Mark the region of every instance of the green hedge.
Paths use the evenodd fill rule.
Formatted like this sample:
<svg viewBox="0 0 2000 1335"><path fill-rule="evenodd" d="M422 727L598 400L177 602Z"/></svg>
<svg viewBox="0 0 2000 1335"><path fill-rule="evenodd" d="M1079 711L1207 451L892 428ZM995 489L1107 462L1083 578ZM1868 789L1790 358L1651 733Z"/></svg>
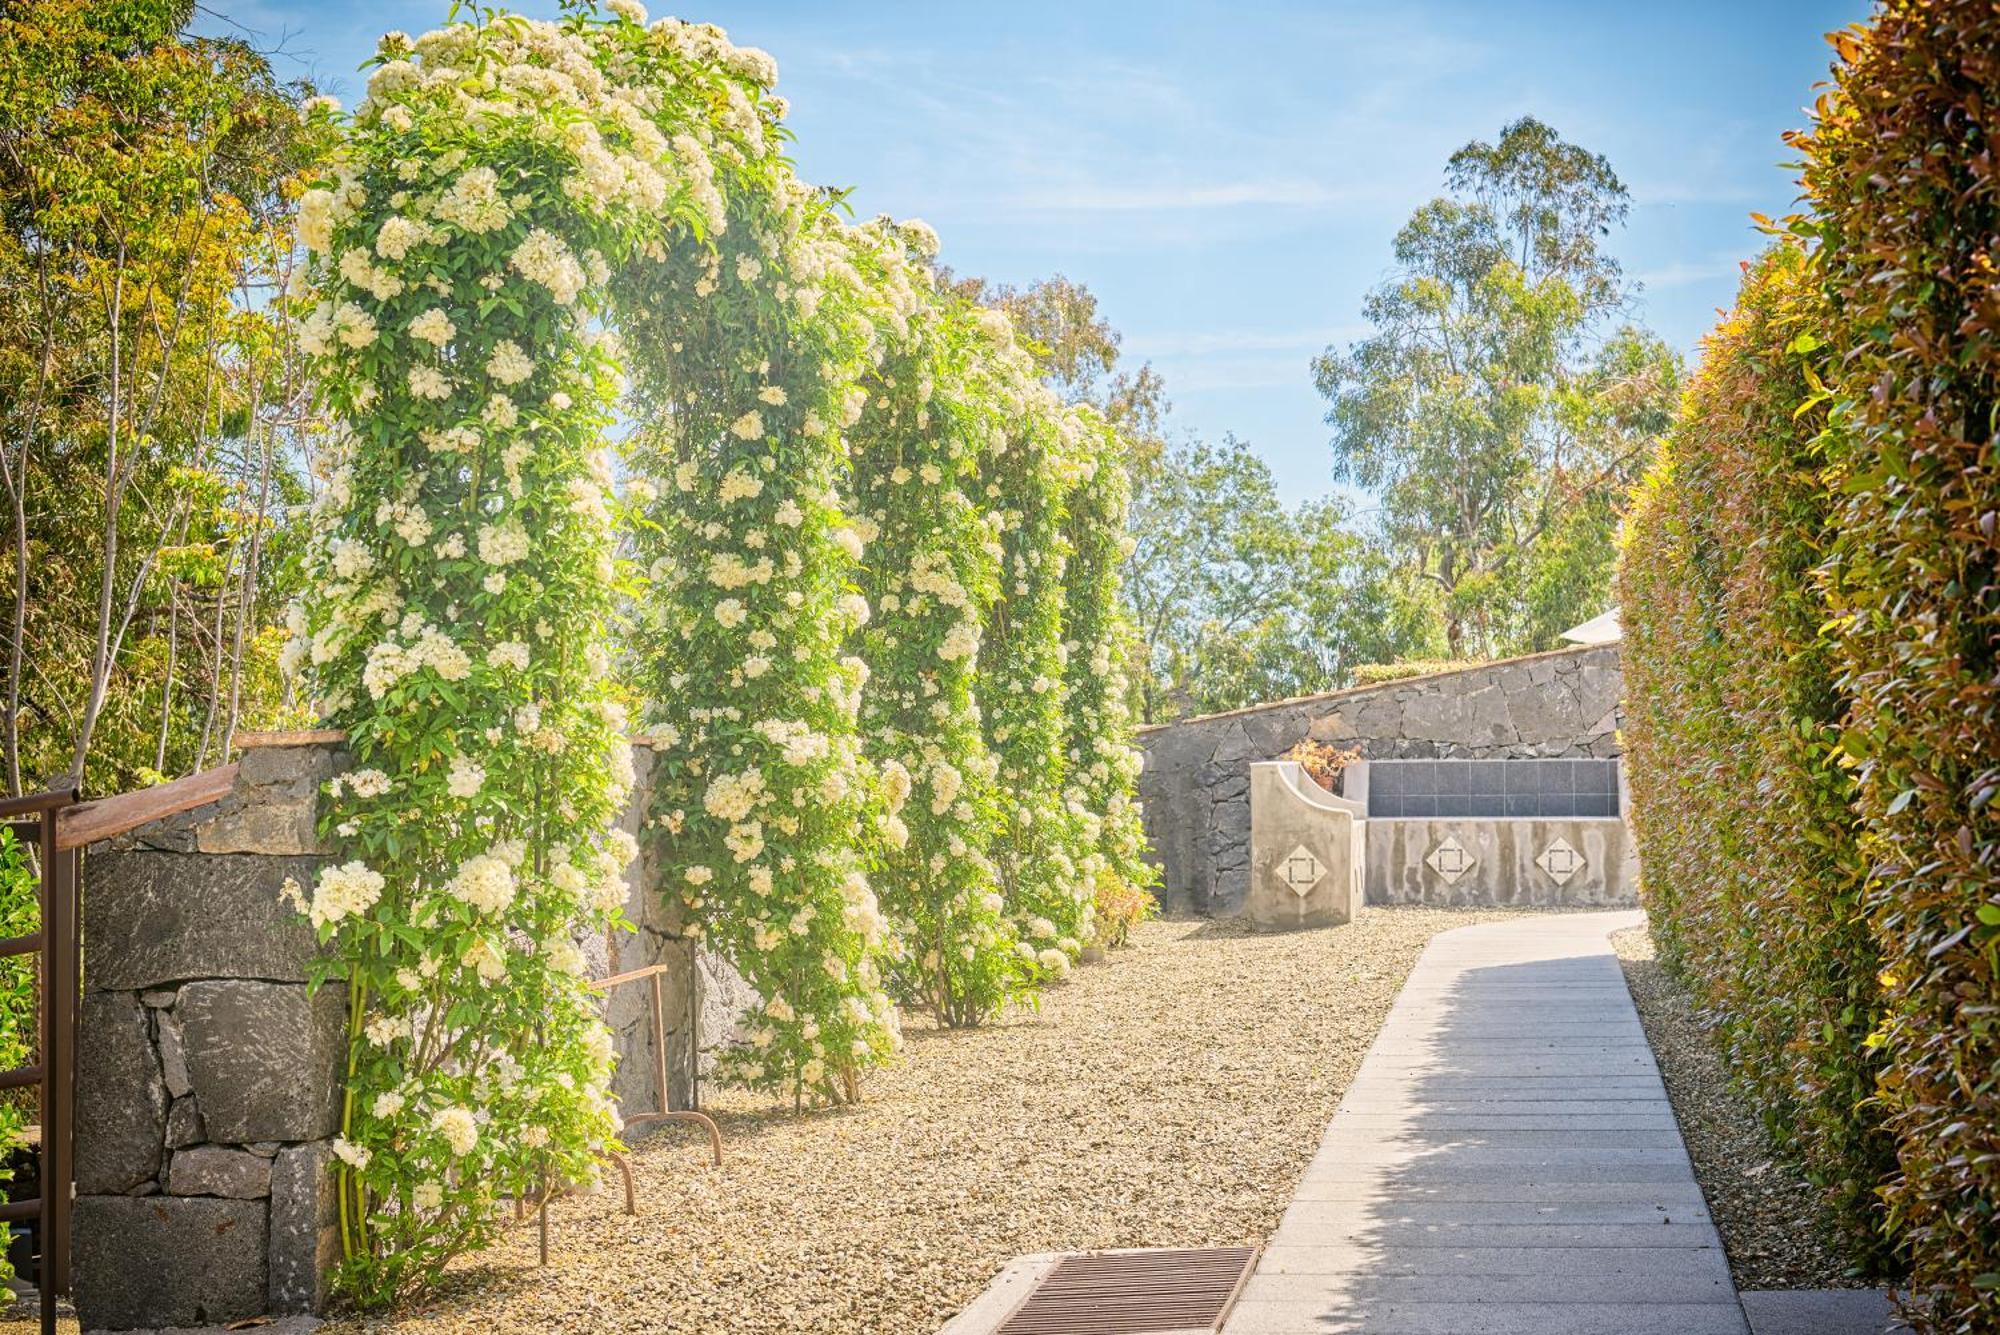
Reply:
<svg viewBox="0 0 2000 1335"><path fill-rule="evenodd" d="M1804 250L1788 243L1769 252L1746 276L1736 309L1710 337L1672 433L1629 518L1619 588L1625 631L1627 765L1648 908L1665 957L1711 1010L1734 1072L1761 1109L1770 1132L1820 1186L1858 1256L1879 1266L1891 1258L1877 1190L1890 1168L1890 1146L1869 1099L1881 1061L1868 1041L1877 1017L1877 964L1862 906L1865 872L1850 804L1853 782L1837 751L1843 712L1817 570L1832 499L1823 485L1823 416L1812 401L1823 318Z"/></svg>
<svg viewBox="0 0 2000 1335"><path fill-rule="evenodd" d="M1840 495L1834 572L1841 679L1853 702L1843 744L1855 764L1865 854L1873 866L1869 911L1884 967L1886 1013L1877 1038L1887 1062L1880 1098L1902 1169L1885 1194L1912 1252L1914 1285L1933 1301L1932 1328L1963 1332L2000 1330L2000 822L1992 800L2000 788L2000 480L1996 480L1995 418L2000 409L2000 165L1996 165L1996 116L2000 116L2000 10L1988 0L1899 0L1881 5L1871 28L1835 35L1841 58L1811 134L1798 136L1812 217L1799 226L1815 240L1838 353L1831 451Z"/></svg>
<svg viewBox="0 0 2000 1335"><path fill-rule="evenodd" d="M38 1045L37 1018L36 957L31 954L0 958L0 1071L22 1067L34 1062ZM39 877L27 849L9 829L0 828L0 937L25 936L40 930ZM39 1119L38 1094L33 1087L0 1095L0 1192L11 1190L12 1174L4 1160L23 1140L24 1127ZM9 1229L0 1225L0 1284L13 1278L14 1272L5 1255L10 1237Z"/></svg>

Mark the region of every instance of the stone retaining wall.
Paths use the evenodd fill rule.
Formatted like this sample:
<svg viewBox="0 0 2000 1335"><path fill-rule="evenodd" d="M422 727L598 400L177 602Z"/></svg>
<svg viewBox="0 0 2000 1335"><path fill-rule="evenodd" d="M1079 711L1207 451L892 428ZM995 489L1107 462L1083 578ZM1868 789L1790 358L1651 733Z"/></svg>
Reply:
<svg viewBox="0 0 2000 1335"><path fill-rule="evenodd" d="M247 750L233 791L220 802L145 826L87 849L84 860L84 986L77 1075L77 1198L74 1224L76 1303L85 1329L211 1324L263 1314L314 1311L324 1299L323 1272L338 1256L327 1167L330 1139L338 1129L339 1073L345 1046L345 989L329 986L309 996L306 977L317 947L310 926L279 899L288 876L309 885L321 859L314 826L319 787L333 775L338 755L324 746Z"/></svg>
<svg viewBox="0 0 2000 1335"><path fill-rule="evenodd" d="M1364 759L1616 757L1622 685L1616 644L1562 650L1442 673L1281 702L1144 729L1138 738L1146 759L1139 786L1152 855L1163 871L1162 904L1167 911L1234 917L1244 911L1250 876L1249 764L1277 758L1306 737L1358 750Z"/></svg>
<svg viewBox="0 0 2000 1335"><path fill-rule="evenodd" d="M326 1273L339 1256L328 1158L336 1131L346 1036L345 990L332 984L309 996L306 982L317 944L308 923L279 901L287 877L309 887L325 856L315 834L320 787L346 763L337 743L248 745L231 790L221 800L93 844L84 856L84 988L78 1057L75 1302L85 1330L214 1325L264 1314L312 1313L324 1306ZM659 870L643 857L628 876L628 915L640 930L583 943L596 977L663 962L671 1106L690 1107L695 1079L688 1017L706 1015L706 1044L725 1040L737 1014L733 974L703 955L692 979L676 913L662 902ZM658 1109L648 986L642 983L613 990L606 1005L621 1057L614 1091L630 1112ZM641 745L635 757L641 781L624 825L636 835L649 794L652 752Z"/></svg>

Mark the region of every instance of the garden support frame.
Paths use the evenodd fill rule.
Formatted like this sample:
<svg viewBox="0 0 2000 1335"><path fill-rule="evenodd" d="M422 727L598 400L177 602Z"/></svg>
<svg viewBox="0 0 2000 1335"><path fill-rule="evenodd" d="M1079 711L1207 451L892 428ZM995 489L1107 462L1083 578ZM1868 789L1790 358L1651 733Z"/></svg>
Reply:
<svg viewBox="0 0 2000 1335"><path fill-rule="evenodd" d="M78 794L72 786L0 801L0 822L36 851L41 925L36 932L0 941L0 957L35 955L38 959L38 1038L36 1062L0 1074L0 1091L36 1086L39 1096L40 1148L36 1198L0 1203L0 1223L35 1222L39 1255L36 1277L42 1335L55 1335L57 1297L70 1291L71 1230L76 1052L80 987L79 848L60 837L59 818L78 804Z"/></svg>

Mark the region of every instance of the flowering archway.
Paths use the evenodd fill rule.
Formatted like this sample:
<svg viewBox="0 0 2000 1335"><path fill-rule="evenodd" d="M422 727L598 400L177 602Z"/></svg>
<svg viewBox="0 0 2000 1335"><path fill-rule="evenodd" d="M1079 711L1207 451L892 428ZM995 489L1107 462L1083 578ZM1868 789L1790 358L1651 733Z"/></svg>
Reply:
<svg viewBox="0 0 2000 1335"><path fill-rule="evenodd" d="M426 1285L450 1256L491 1240L497 1199L591 1177L618 1124L605 1088L614 1056L576 942L616 924L633 843L612 828L632 785L627 698L659 745L649 829L691 920L756 987L763 1005L724 1068L739 1082L816 1100L847 1100L899 1040L891 988L955 1023L976 1022L1044 975L1066 971L1086 931L1104 826L1079 806L1071 774L1109 774L1063 724L1062 526L1064 489L1110 455L1106 439L1049 397L1005 329L934 291L925 228L846 224L833 197L800 183L787 162L770 58L621 0L550 24L505 15L385 40L334 178L301 201L301 235L315 256L300 329L340 436L330 455L291 653L328 722L347 731L354 766L332 785L325 826L342 855L298 901L331 949L325 975L348 983L352 1039L338 1166L345 1287L366 1304ZM602 443L630 374L635 421L626 486ZM1071 651L1096 664L1113 627L1093 613ZM974 675L982 635L1007 639L994 676Z"/></svg>

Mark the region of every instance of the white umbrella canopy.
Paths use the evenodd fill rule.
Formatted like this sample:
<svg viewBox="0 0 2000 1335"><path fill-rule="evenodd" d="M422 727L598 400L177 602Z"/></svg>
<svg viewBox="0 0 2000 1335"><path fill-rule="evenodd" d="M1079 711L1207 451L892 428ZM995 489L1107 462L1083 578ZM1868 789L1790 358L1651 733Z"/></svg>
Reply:
<svg viewBox="0 0 2000 1335"><path fill-rule="evenodd" d="M1598 645L1616 643L1622 639L1622 631L1618 609L1615 607L1562 633L1561 639L1583 645Z"/></svg>

